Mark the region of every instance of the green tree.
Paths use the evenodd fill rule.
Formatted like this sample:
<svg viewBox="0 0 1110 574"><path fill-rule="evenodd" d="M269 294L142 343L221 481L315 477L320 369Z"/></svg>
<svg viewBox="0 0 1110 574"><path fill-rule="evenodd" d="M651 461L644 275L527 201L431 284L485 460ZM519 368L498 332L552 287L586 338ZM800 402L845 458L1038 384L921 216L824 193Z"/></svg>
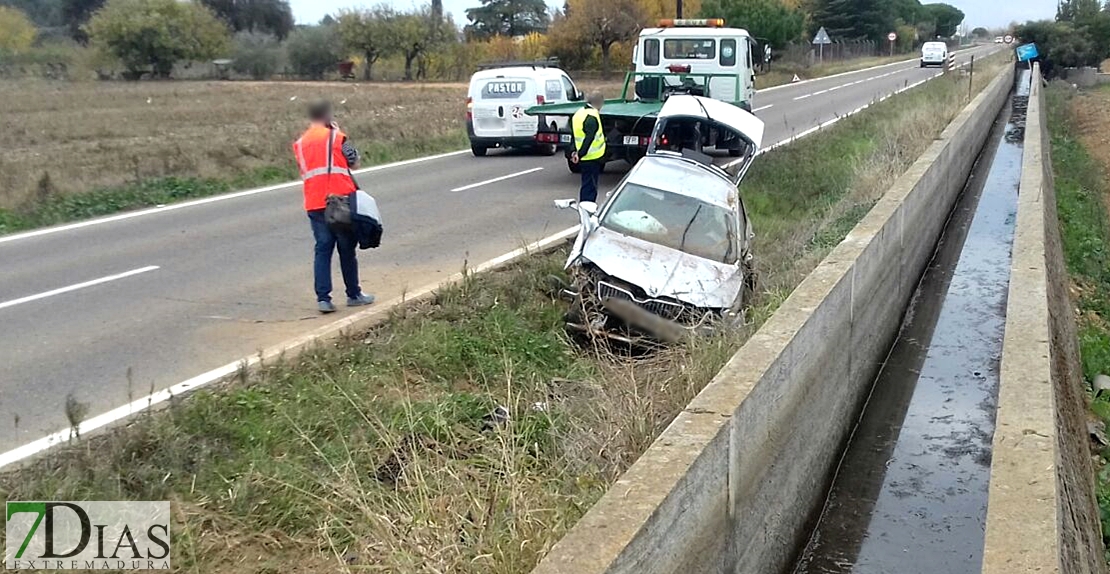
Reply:
<svg viewBox="0 0 1110 574"><path fill-rule="evenodd" d="M727 22L734 22L745 28L756 37L762 38L778 49L800 38L803 32L805 23L805 14L799 10L788 8L779 0L704 0L700 17L706 18L715 17L723 18Z"/></svg>
<svg viewBox="0 0 1110 574"><path fill-rule="evenodd" d="M160 77L169 77L175 63L185 60L206 60L225 52L229 45L228 28L203 5L175 0L108 0L104 7L93 15L86 28L92 42L117 58L127 70L130 78L137 79L148 70Z"/></svg>
<svg viewBox="0 0 1110 574"><path fill-rule="evenodd" d="M25 50L31 47L37 34L35 26L27 14L15 8L0 6L0 52L5 51L17 52Z"/></svg>
<svg viewBox="0 0 1110 574"><path fill-rule="evenodd" d="M272 34L280 40L284 40L292 30L294 26L294 19L288 0L199 0L236 31L260 32Z"/></svg>
<svg viewBox="0 0 1110 574"><path fill-rule="evenodd" d="M888 5L888 17L894 24L895 28L902 23L915 23L919 21L923 14L922 6L918 0L891 0Z"/></svg>
<svg viewBox="0 0 1110 574"><path fill-rule="evenodd" d="M983 27L977 27L972 30L972 36L978 38L983 39L988 38L992 35L989 30Z"/></svg>
<svg viewBox="0 0 1110 574"><path fill-rule="evenodd" d="M343 11L339 14L337 22L339 36L346 51L362 55L365 61L364 80L371 81L373 65L382 57L386 57L398 51L395 21L399 15L388 5L382 4L369 9Z"/></svg>
<svg viewBox="0 0 1110 574"><path fill-rule="evenodd" d="M312 27L301 28L293 32L285 43L288 61L294 72L300 76L315 80L322 80L329 71L334 69L343 56L342 46L335 26L316 26Z"/></svg>
<svg viewBox="0 0 1110 574"><path fill-rule="evenodd" d="M85 24L87 24L92 15L101 8L105 4L105 0L61 0L61 8L62 16L70 32L71 37L75 40L83 44L87 43L89 38L84 29Z"/></svg>
<svg viewBox="0 0 1110 574"><path fill-rule="evenodd" d="M926 19L934 23L935 27L934 33L937 36L948 38L956 34L959 26L963 21L965 17L964 13L960 10L948 4L939 3L937 4L928 4L922 5L922 12L926 15Z"/></svg>
<svg viewBox="0 0 1110 574"><path fill-rule="evenodd" d="M413 65L423 58L426 54L441 38L439 30L433 26L433 17L430 7L426 6L417 11L400 14L393 18L390 28L398 50L404 59L405 65L404 80L409 81L414 80Z"/></svg>
<svg viewBox="0 0 1110 574"><path fill-rule="evenodd" d="M1047 75L1051 75L1055 67L1076 67L1096 65L1106 56L1104 45L1092 39L1090 27L1076 27L1072 22L1059 22L1048 20L1040 21L1031 21L1016 27L1015 34L1020 43L1035 43L1045 64Z"/></svg>
<svg viewBox="0 0 1110 574"><path fill-rule="evenodd" d="M882 41L891 30L893 25L893 20L890 16L889 7L883 0L814 0L811 22L812 33L823 26L833 39Z"/></svg>
<svg viewBox="0 0 1110 574"><path fill-rule="evenodd" d="M274 36L268 34L245 32L241 32L235 36L235 45L232 68L238 73L245 74L256 80L269 80L280 67L282 57L281 46Z"/></svg>
<svg viewBox="0 0 1110 574"><path fill-rule="evenodd" d="M1099 0L1061 0L1058 5L1056 20L1060 22L1087 22L1095 18L1101 12L1102 8Z"/></svg>
<svg viewBox="0 0 1110 574"><path fill-rule="evenodd" d="M485 39L500 35L512 37L523 36L536 32L546 32L551 20L545 0L481 0L481 6L465 10L469 23L464 29L468 38Z"/></svg>
<svg viewBox="0 0 1110 574"><path fill-rule="evenodd" d="M58 27L64 25L61 13L62 0L0 0L0 7L12 8L23 12L37 27Z"/></svg>

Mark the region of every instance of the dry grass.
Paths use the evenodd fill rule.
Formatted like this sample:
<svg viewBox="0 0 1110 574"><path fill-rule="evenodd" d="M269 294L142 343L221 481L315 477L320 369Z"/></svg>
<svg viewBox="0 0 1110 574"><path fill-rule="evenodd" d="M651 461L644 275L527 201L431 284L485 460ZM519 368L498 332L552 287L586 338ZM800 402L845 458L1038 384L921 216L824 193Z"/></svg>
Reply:
<svg viewBox="0 0 1110 574"><path fill-rule="evenodd" d="M936 118L951 117L962 106L963 87L936 81L922 89L891 100L811 138L761 157L744 190L758 235L757 253L764 286L747 329L634 358L570 344L561 333L562 304L547 296L546 277L559 273L563 254L534 258L504 272L474 277L440 294L434 302L396 312L386 325L265 370L228 388L200 392L126 428L82 443L22 471L0 477L0 497L11 499L145 499L174 501L177 515L173 556L177 571L222 573L352 571L509 574L527 572L627 468L812 267L864 215L862 211L944 127ZM492 416L497 406L505 407L508 419Z"/></svg>
<svg viewBox="0 0 1110 574"><path fill-rule="evenodd" d="M0 208L15 208L26 202L46 174L59 193L77 193L168 176L228 179L263 168L280 168L293 173L290 145L304 127L304 104L313 97L328 97L338 104L339 122L372 163L464 147L464 89L456 85L400 85L386 84L209 82L73 83L27 80L0 82L0 100L5 102L0 140L5 152L0 159Z"/></svg>
<svg viewBox="0 0 1110 574"><path fill-rule="evenodd" d="M1110 174L1110 87L1077 94L1070 106L1076 133L1086 150L1103 166L1106 173ZM1110 210L1110 195L1103 195L1108 210Z"/></svg>

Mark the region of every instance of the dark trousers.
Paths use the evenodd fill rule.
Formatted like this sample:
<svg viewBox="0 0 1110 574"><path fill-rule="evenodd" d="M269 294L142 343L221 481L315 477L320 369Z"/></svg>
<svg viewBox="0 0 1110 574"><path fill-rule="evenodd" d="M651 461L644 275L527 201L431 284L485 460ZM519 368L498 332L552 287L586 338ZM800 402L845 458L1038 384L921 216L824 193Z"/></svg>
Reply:
<svg viewBox="0 0 1110 574"><path fill-rule="evenodd" d="M352 233L335 233L325 222L324 210L307 211L315 240L314 273L315 290L318 301L331 301L332 281L331 261L333 252L338 251L341 270L348 298L355 298L361 294L356 253L357 240Z"/></svg>
<svg viewBox="0 0 1110 574"><path fill-rule="evenodd" d="M593 161L582 161L579 163L581 170L581 185L579 202L597 202L599 180L602 169L602 162L598 160Z"/></svg>

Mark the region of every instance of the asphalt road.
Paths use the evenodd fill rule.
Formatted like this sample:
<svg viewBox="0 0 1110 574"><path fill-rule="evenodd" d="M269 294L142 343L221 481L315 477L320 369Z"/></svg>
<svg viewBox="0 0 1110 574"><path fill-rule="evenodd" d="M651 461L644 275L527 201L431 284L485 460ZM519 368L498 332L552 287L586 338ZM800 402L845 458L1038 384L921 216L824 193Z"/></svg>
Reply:
<svg viewBox="0 0 1110 574"><path fill-rule="evenodd" d="M64 406L68 393L89 406L89 415L102 413L335 320L316 314L311 275L312 239L297 183L248 194L238 194L142 214L0 238L0 454L67 427ZM576 214L554 209L552 199L577 196L577 178L568 172L563 158L493 152L481 160L465 152L379 169L359 175L360 184L377 197L387 228L382 249L359 253L364 289L385 300L439 280L455 272L576 224ZM919 70L916 60L763 91L755 97L756 112L767 124L764 146L776 143L938 73L936 69ZM605 186L615 185L626 168L616 163L602 179ZM958 62L996 50L993 45L958 53ZM334 297L346 316L342 285L336 268Z"/></svg>

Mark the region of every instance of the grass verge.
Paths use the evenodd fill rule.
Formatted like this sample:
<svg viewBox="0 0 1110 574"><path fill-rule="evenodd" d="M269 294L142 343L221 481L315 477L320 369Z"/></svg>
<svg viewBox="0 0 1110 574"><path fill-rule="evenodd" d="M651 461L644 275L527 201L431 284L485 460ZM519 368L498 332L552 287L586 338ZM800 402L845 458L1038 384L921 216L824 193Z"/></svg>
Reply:
<svg viewBox="0 0 1110 574"><path fill-rule="evenodd" d="M25 230L176 202L296 180L298 175L292 165L253 168L228 178L210 178L170 176L143 180L138 183L95 189L84 193L70 194L61 193L47 171L38 181L34 193L16 209L0 209L0 235ZM361 148L364 167L388 163L461 149L468 143L464 133L454 132L430 140L415 139L395 144L375 142Z"/></svg>
<svg viewBox="0 0 1110 574"><path fill-rule="evenodd" d="M1105 89L1079 97L1066 87L1056 84L1048 92L1049 123L1052 137L1051 150L1064 254L1071 282L1070 289L1077 311L1077 329L1084 377L1089 384L1100 374L1110 374L1110 219L1107 212L1110 190L1106 182L1110 167L1110 153L1100 159L1088 143L1091 137L1104 142L1110 132L1110 123L1089 126L1080 120L1080 114L1110 114L1110 90ZM1110 543L1110 465L1110 449L1105 449L1097 465L1097 498L1100 508L1104 542ZM1092 395L1091 410L1104 423L1110 423L1110 396L1106 392Z"/></svg>
<svg viewBox="0 0 1110 574"><path fill-rule="evenodd" d="M696 341L636 359L571 345L561 333L562 304L547 297L545 277L560 273L562 253L533 258L507 271L471 277L425 304L398 310L382 326L258 371L220 389L201 391L120 429L69 446L24 469L0 476L0 496L10 500L172 500L175 512L173 559L178 572L302 572L375 570L397 572L521 573L529 571L706 383L735 350L931 142L965 103L967 85L940 80L885 102L799 142L759 158L743 189L758 236L756 250L764 291L758 296L751 326L738 333Z"/></svg>

